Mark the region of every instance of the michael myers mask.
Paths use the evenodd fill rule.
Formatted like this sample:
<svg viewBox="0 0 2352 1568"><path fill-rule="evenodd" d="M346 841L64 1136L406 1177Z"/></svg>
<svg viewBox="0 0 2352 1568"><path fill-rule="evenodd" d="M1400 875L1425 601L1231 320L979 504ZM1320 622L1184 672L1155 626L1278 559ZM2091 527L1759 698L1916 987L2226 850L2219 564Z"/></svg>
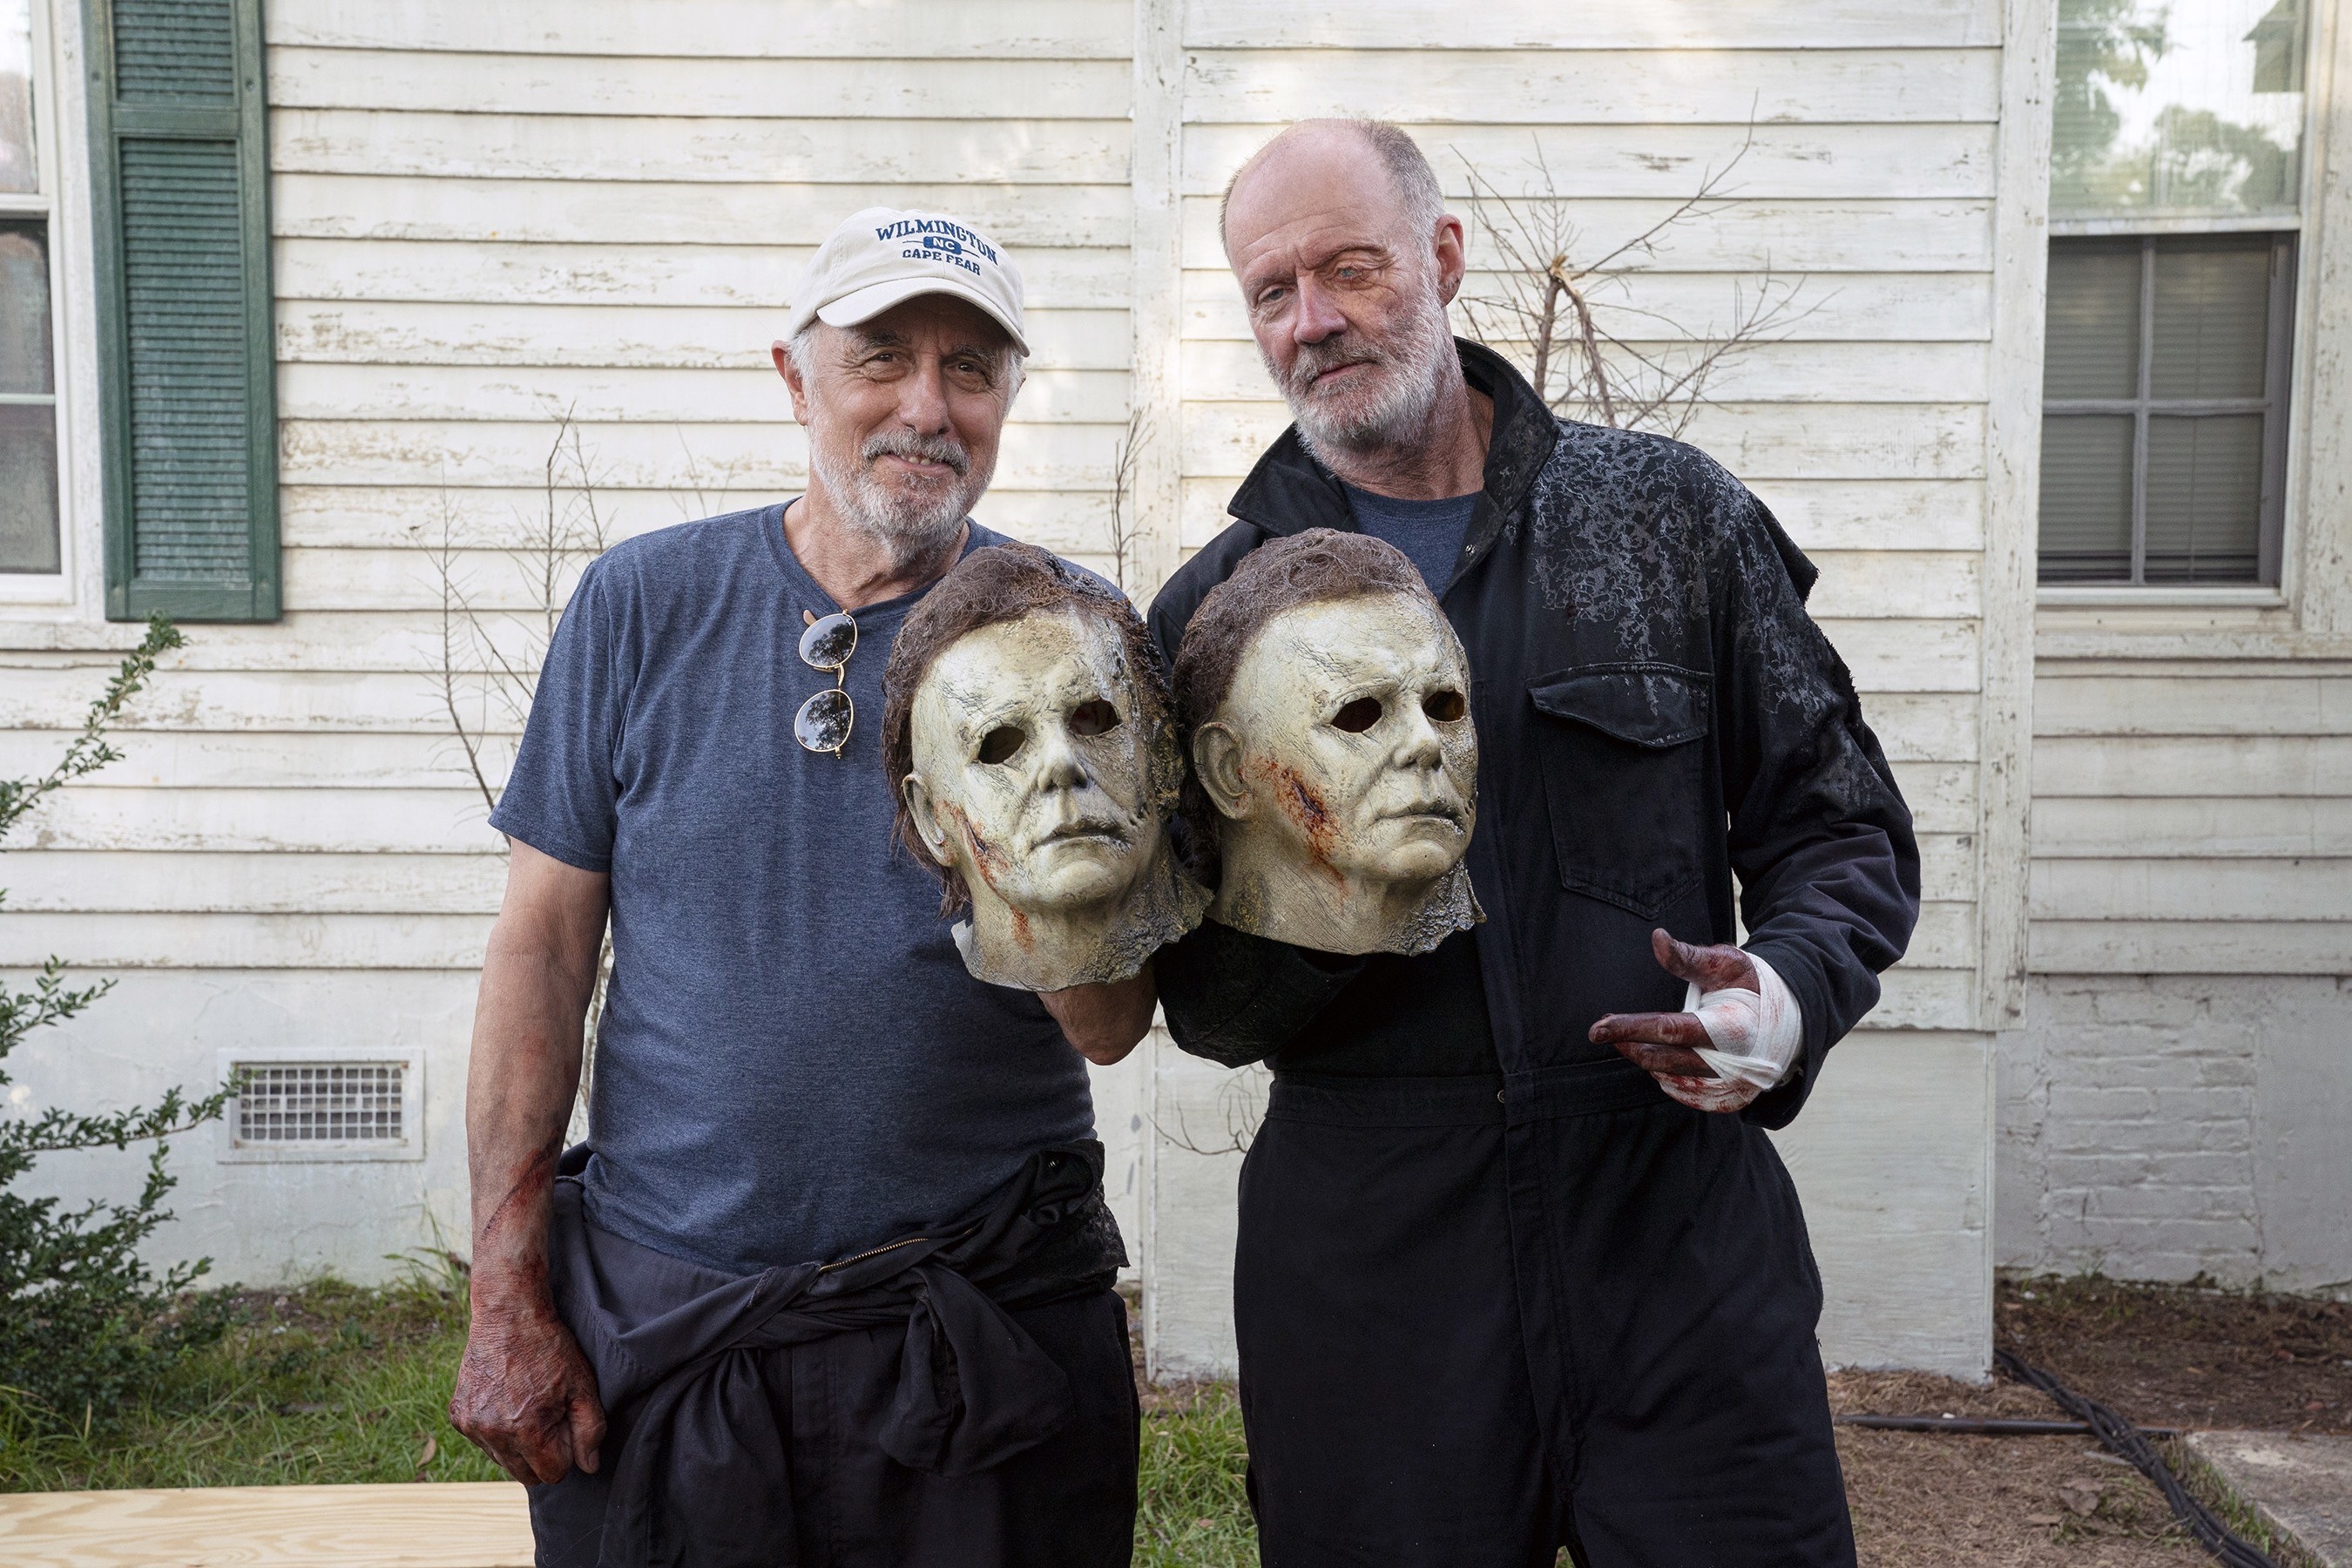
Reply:
<svg viewBox="0 0 2352 1568"><path fill-rule="evenodd" d="M886 671L885 757L901 797L900 836L940 873L950 910L969 904L970 921L957 934L971 973L992 983L1039 991L1132 976L1156 949L1198 924L1209 895L1178 868L1164 826L1181 788L1181 760L1159 671L1139 620L1121 597L1027 545L973 551L910 614Z"/></svg>
<svg viewBox="0 0 2352 1568"><path fill-rule="evenodd" d="M1465 655L1418 573L1400 552L1370 537L1318 530L1260 547L1202 602L1180 649L1176 685L1200 798L1190 816L1214 834L1222 869L1212 915L1234 928L1325 952L1420 953L1480 920L1463 860L1475 824L1476 756Z"/></svg>

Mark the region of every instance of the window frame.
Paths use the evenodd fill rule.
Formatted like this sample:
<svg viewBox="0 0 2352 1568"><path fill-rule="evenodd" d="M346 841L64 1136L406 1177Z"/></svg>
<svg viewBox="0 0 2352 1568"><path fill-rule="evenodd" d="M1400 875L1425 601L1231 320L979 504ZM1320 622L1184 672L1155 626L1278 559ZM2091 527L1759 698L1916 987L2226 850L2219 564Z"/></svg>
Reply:
<svg viewBox="0 0 2352 1568"><path fill-rule="evenodd" d="M2308 384L2317 279L2325 265L2314 221L2326 174L2328 85L2342 0L2305 0L2301 146L2294 211L2202 216L2069 214L2048 209L2043 250L2051 240L2264 233L2291 245L2284 322L2279 318L2280 280L2274 274L2265 392L2284 401L2283 414L2266 421L2263 484L2265 502L2255 582L2232 584L2044 583L2039 580L2040 516L2034 519L2035 603L2040 605L2241 606L2252 609L2290 605L2299 592L2299 547L2306 528ZM2141 499L2134 497L2134 576L2145 553ZM2135 453L2135 473L2144 472L2145 453ZM2058 5L2053 0L2051 26L2058 26ZM2150 299L2143 274L2142 311Z"/></svg>
<svg viewBox="0 0 2352 1568"><path fill-rule="evenodd" d="M62 135L53 0L30 0L30 89L37 192L0 192L0 217L35 217L46 223L52 389L47 401L53 411L59 567L55 573L0 572L0 607L69 605L77 602L81 566L74 441L76 420L70 372L72 333L68 307L70 246L69 211L63 185ZM6 402L22 404L38 401L28 395L4 395Z"/></svg>
<svg viewBox="0 0 2352 1568"><path fill-rule="evenodd" d="M2123 581L2043 583L2044 588L2182 590L2275 588L2282 566L2296 292L2300 268L2299 231L2242 227L2226 230L2169 230L2095 237L2104 240L2134 239L2138 245L2135 394L2126 398L2043 398L2043 420L2072 416L2128 416L2133 419L2129 576ZM2263 420L2255 576L2252 583L2150 583L2146 579L2147 476L2151 420L2159 417L2201 417L2253 415ZM2159 241L2217 233L2264 235L2270 239L2263 395L2250 398L2159 398L2152 391L2156 256ZM2075 237L2053 236L2053 243Z"/></svg>

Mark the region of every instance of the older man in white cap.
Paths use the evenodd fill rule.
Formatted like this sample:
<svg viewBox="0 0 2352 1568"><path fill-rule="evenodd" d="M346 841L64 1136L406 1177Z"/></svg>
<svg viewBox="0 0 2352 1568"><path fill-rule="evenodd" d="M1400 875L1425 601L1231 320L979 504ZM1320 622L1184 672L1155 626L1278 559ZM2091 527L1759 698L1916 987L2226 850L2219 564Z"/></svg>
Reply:
<svg viewBox="0 0 2352 1568"><path fill-rule="evenodd" d="M1122 1306L1110 1286L1125 1254L1102 1197L1083 1050L1133 1037L1149 988L1089 990L1084 1005L982 985L965 973L925 868L889 851L894 803L877 752L883 668L905 615L966 551L1000 540L968 517L989 481L1026 351L1019 271L994 242L952 217L873 208L845 221L811 262L773 356L809 440L807 490L795 500L634 538L587 569L552 642L512 777L491 823L513 844L506 900L488 944L467 1106L474 1217L473 1326L450 1413L456 1424L530 1489L540 1564L1072 1564L1129 1561L1138 1433ZM562 1151L606 916L614 943L585 1145Z"/></svg>

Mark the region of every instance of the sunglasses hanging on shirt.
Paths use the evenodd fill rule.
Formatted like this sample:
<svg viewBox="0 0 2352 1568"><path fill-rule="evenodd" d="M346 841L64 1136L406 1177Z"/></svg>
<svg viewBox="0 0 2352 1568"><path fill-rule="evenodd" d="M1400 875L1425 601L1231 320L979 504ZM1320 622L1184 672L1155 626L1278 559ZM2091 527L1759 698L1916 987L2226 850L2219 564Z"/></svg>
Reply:
<svg viewBox="0 0 2352 1568"><path fill-rule="evenodd" d="M814 752L829 752L838 759L847 742L855 721L855 703L845 689L845 668L857 644L857 626L849 614L840 612L809 619L798 644L799 657L813 668L835 675L835 687L815 692L800 706L793 722L794 737L804 749Z"/></svg>

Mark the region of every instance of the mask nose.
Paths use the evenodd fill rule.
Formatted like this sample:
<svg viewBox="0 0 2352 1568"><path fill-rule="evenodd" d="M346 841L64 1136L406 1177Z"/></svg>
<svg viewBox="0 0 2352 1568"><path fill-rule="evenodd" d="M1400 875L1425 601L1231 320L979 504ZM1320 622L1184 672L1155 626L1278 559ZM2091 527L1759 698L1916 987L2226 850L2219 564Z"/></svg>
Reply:
<svg viewBox="0 0 2352 1568"><path fill-rule="evenodd" d="M1391 753L1394 765L1402 768L1423 771L1439 771L1444 763L1443 743L1432 722L1418 702L1405 702L1400 732Z"/></svg>
<svg viewBox="0 0 2352 1568"><path fill-rule="evenodd" d="M1073 791L1084 788L1091 782L1066 723L1056 721L1042 725L1037 739L1039 752L1033 775L1039 790Z"/></svg>

